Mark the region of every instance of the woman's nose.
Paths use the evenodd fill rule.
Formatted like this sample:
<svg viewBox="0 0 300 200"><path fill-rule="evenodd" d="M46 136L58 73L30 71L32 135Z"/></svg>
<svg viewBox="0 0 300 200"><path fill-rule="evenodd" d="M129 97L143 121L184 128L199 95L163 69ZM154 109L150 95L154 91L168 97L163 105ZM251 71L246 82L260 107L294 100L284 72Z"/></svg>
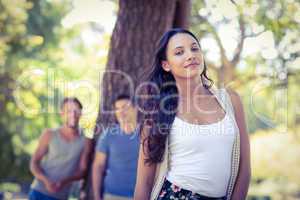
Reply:
<svg viewBox="0 0 300 200"><path fill-rule="evenodd" d="M194 60L195 59L195 55L194 52L190 51L189 50L187 54L189 54L187 56L188 60Z"/></svg>
<svg viewBox="0 0 300 200"><path fill-rule="evenodd" d="M190 54L188 56L188 60L190 61L194 61L196 57L194 56L196 55Z"/></svg>

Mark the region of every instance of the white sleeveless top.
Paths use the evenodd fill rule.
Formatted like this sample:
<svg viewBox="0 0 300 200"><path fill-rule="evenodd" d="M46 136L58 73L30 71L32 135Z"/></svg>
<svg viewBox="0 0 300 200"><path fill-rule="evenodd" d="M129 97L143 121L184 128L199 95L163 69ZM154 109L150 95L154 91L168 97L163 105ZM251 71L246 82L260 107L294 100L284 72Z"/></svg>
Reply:
<svg viewBox="0 0 300 200"><path fill-rule="evenodd" d="M233 120L226 110L225 117L221 120L214 123L202 125L189 123L177 117L175 117L169 137L168 152L169 150L169 168L166 177L169 181L180 187L205 196L214 197L221 197L226 196L228 184L230 179L231 171L231 160L234 141L236 132Z"/></svg>
<svg viewBox="0 0 300 200"><path fill-rule="evenodd" d="M240 162L240 136L239 129L237 123L235 119L235 115L234 110L230 97L225 88L220 88L220 89L212 87L210 90L215 96L229 117L235 128L234 139L233 145L231 153L231 170L230 177L228 181L228 185L226 193L226 199L231 200L233 190L237 179ZM160 192L164 182L164 181L167 176L169 170L170 172L170 148L165 148L163 155L163 160L157 165L154 184L151 193L151 200L156 200ZM169 146L169 137L167 137L165 143L167 147ZM199 187L202 190L207 189L207 186L199 185ZM225 156L224 152L221 157ZM214 185L208 187L216 187ZM184 172L187 173L187 171ZM215 158L218 159L220 158Z"/></svg>

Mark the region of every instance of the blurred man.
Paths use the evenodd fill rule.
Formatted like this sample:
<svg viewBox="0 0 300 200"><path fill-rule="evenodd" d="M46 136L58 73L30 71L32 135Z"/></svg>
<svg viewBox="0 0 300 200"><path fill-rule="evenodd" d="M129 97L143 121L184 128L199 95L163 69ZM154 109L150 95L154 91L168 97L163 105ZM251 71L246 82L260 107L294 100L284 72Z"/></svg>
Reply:
<svg viewBox="0 0 300 200"><path fill-rule="evenodd" d="M128 200L133 198L134 191L136 180L137 161L138 159L139 142L137 126L137 111L129 96L121 95L114 101L115 114L118 124L112 125L99 137L96 149L95 158L93 164L93 174L92 178L94 197L95 200ZM104 194L102 199L101 188L104 188Z"/></svg>
<svg viewBox="0 0 300 200"><path fill-rule="evenodd" d="M77 98L65 98L61 106L61 117L63 123L61 127L54 129L45 129L40 138L37 150L35 152L31 160L30 169L35 178L31 186L29 197L30 200L47 200L68 199L69 192L72 182L83 178L87 170L87 165L88 157L92 147L90 139L85 138L82 129L80 129L78 124L81 116L82 105Z"/></svg>

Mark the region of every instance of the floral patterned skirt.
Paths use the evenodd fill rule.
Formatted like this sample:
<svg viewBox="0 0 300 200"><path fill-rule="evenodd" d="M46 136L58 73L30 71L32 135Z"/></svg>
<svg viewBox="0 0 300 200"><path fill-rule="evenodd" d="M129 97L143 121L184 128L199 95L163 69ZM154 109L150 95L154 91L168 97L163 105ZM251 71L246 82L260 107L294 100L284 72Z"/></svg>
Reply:
<svg viewBox="0 0 300 200"><path fill-rule="evenodd" d="M216 197L209 197L201 195L185 189L183 189L170 182L166 179L165 179L161 190L157 200L226 200L226 197L214 198Z"/></svg>

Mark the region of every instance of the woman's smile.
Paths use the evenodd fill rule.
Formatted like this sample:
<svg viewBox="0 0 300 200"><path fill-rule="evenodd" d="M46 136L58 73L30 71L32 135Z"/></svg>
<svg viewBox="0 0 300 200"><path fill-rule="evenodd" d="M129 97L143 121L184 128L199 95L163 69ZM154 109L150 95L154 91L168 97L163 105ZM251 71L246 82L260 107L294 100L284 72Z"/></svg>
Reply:
<svg viewBox="0 0 300 200"><path fill-rule="evenodd" d="M195 68L200 66L200 63L198 62L194 62L190 63L184 66L184 68Z"/></svg>

